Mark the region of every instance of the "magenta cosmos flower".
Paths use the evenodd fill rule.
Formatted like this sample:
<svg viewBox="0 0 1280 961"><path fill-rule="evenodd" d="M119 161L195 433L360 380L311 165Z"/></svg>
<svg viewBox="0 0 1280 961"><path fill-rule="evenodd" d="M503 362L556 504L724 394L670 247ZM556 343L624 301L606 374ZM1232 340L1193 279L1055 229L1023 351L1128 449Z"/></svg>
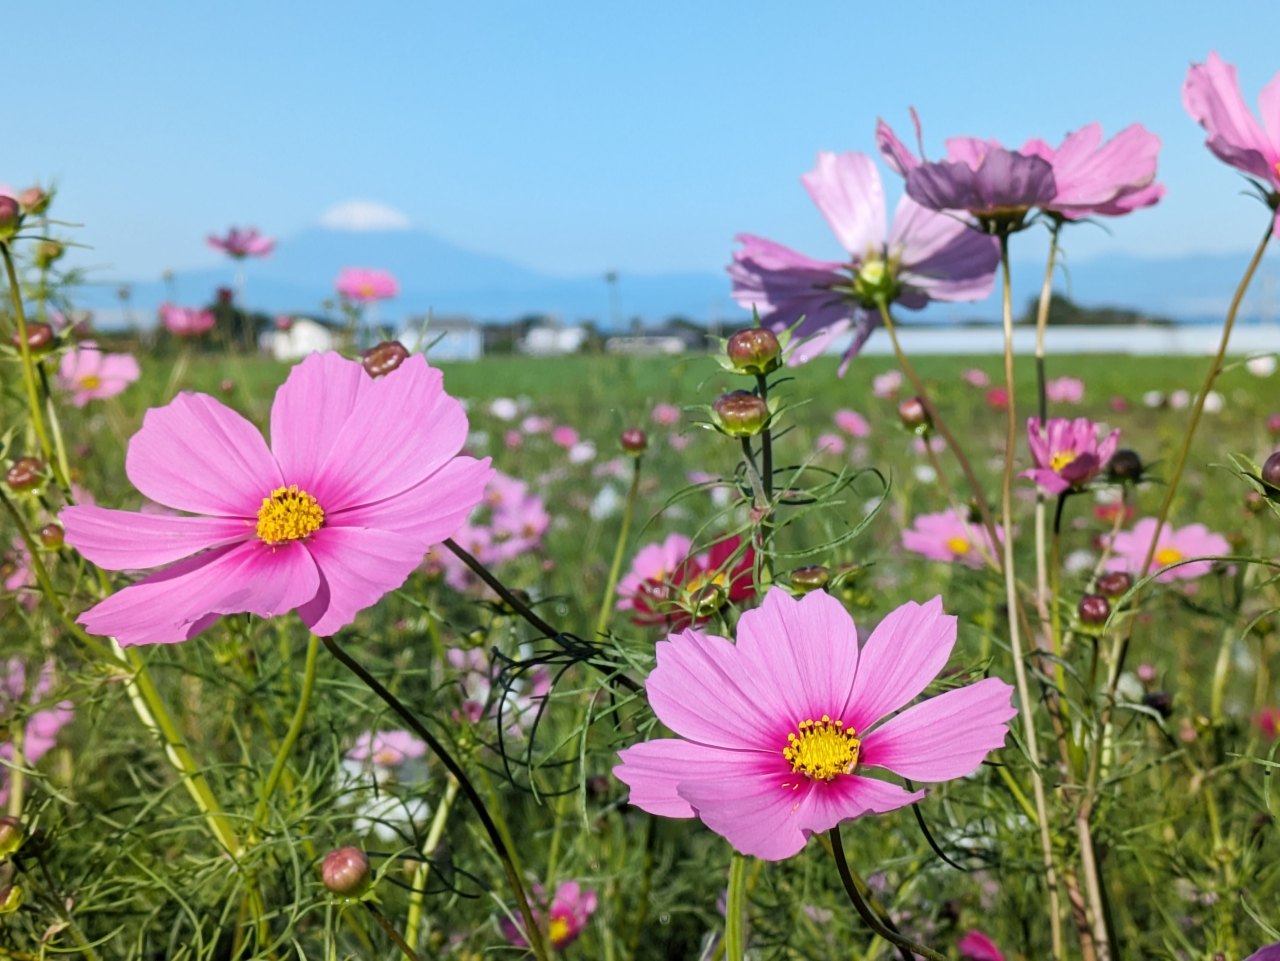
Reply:
<svg viewBox="0 0 1280 961"><path fill-rule="evenodd" d="M249 257L265 257L273 252L276 241L259 233L255 226L244 229L233 227L224 236L208 235L207 242L211 248L220 250L237 260Z"/></svg>
<svg viewBox="0 0 1280 961"><path fill-rule="evenodd" d="M990 558L996 554L990 535L983 524L962 518L953 508L943 512L919 515L914 519L912 527L902 531L902 541L904 548L932 560L947 562L958 561L976 570L984 565L983 552ZM1003 538L1002 528L996 525L997 536Z"/></svg>
<svg viewBox="0 0 1280 961"><path fill-rule="evenodd" d="M1205 145L1218 159L1256 179L1272 200L1273 209L1280 201L1280 72L1261 91L1259 102L1263 122L1260 126L1243 98L1235 67L1222 61L1214 51L1209 53L1206 63L1191 65L1182 88L1183 104L1189 115L1209 133ZM1280 237L1280 209L1276 215L1274 233Z"/></svg>
<svg viewBox="0 0 1280 961"><path fill-rule="evenodd" d="M550 906L547 928L547 937L555 949L561 950L578 939L598 905L598 898L595 892L589 889L585 890L575 881L568 881L559 886ZM503 918L501 925L504 935L511 944L520 947L529 947L524 932L507 918ZM535 908L534 917L541 924L541 912ZM535 890L535 895L540 894L540 885Z"/></svg>
<svg viewBox="0 0 1280 961"><path fill-rule="evenodd" d="M995 242L972 231L954 217L933 213L908 196L900 200L886 236L886 208L882 183L873 161L866 154L819 152L815 168L800 179L851 259L843 262L817 261L772 241L744 233L736 238L743 246L728 269L733 282L732 295L741 306L758 310L764 324L780 332L802 320L795 336L812 339L792 351L789 362L793 365L817 357L830 342L853 326L856 332L839 368L842 375L879 322L878 299L917 311L931 301L977 301L990 295L999 256Z"/></svg>
<svg viewBox="0 0 1280 961"><path fill-rule="evenodd" d="M127 449L126 474L141 494L161 505L200 516L142 514L83 506L65 508L59 516L68 542L92 562L108 570L163 569L106 599L77 619L92 633L115 636L122 645L181 642L197 635L224 614L250 612L266 618L295 609L314 633L329 636L406 579L432 545L452 535L480 500L492 471L488 462L457 456L469 427L460 403L443 391L441 373L416 354L387 377L371 380L360 363L329 354L313 354L293 369L272 403L270 448L252 424L207 394L182 394L165 407L149 410Z"/></svg>
<svg viewBox="0 0 1280 961"><path fill-rule="evenodd" d="M1151 572L1191 558L1228 555L1231 547L1223 535L1211 532L1202 524L1197 523L1175 530L1166 524L1160 532L1152 562ZM1141 575L1146 556L1156 532L1156 518L1143 518L1136 523L1131 531L1119 531L1110 544L1114 555L1108 562L1107 570L1126 571L1136 577ZM1170 582L1177 579L1194 579L1210 572L1214 562L1206 560L1186 564L1159 574L1156 579L1162 582Z"/></svg>
<svg viewBox="0 0 1280 961"><path fill-rule="evenodd" d="M862 415L850 409L840 409L833 416L833 421L838 428L856 438L865 438L871 434L870 426Z"/></svg>
<svg viewBox="0 0 1280 961"><path fill-rule="evenodd" d="M977 930L971 930L956 943L957 952L964 961L1005 961L1004 957L994 942L985 934Z"/></svg>
<svg viewBox="0 0 1280 961"><path fill-rule="evenodd" d="M355 267L347 267L342 269L334 285L338 293L349 300L367 304L382 300L396 297L399 292L399 285L394 276L387 271L369 268Z"/></svg>
<svg viewBox="0 0 1280 961"><path fill-rule="evenodd" d="M1057 495L1072 488L1079 488L1094 478L1107 465L1118 446L1120 431L1116 428L1099 444L1098 437L1100 425L1086 418L1069 419L1052 417L1044 430L1038 416L1027 420L1028 443L1037 467L1022 472L1018 477L1032 479L1048 494Z"/></svg>
<svg viewBox="0 0 1280 961"><path fill-rule="evenodd" d="M215 326L215 317L212 311L193 308L182 307L166 302L159 306L159 315L164 327L171 333L180 337L188 337L205 333Z"/></svg>
<svg viewBox="0 0 1280 961"><path fill-rule="evenodd" d="M819 589L798 600L775 586L759 608L745 612L738 622L736 643L689 629L656 645L657 666L645 682L649 701L659 720L679 736L637 744L622 751L614 774L631 788L630 803L658 816L699 818L742 853L774 861L792 856L803 848L809 835L865 814L890 812L925 796L866 774L875 767L921 782L945 781L972 773L990 751L1003 746L1007 721L1014 716L1009 685L993 677L910 706L944 667L956 640L956 617L943 615L941 598L900 606L880 623L860 652L854 622L839 602Z"/></svg>
<svg viewBox="0 0 1280 961"><path fill-rule="evenodd" d="M104 354L93 341L86 341L78 348L73 349L63 356L57 376L57 384L60 389L72 394L72 403L78 407L83 407L91 400L108 398L119 394L140 377L138 361L130 354Z"/></svg>
<svg viewBox="0 0 1280 961"><path fill-rule="evenodd" d="M1063 376L1050 380L1045 384L1046 396L1049 401L1056 403L1080 404L1083 400L1084 394L1084 382L1078 378L1067 376Z"/></svg>

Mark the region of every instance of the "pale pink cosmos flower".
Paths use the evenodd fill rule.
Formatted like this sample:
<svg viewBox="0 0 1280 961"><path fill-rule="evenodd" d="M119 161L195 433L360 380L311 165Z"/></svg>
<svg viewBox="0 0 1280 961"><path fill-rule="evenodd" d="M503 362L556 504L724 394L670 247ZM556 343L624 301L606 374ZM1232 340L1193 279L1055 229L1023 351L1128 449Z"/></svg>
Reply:
<svg viewBox="0 0 1280 961"><path fill-rule="evenodd" d="M985 371L975 368L970 368L963 372L962 377L964 381L972 386L980 388L984 388L990 385L990 377Z"/></svg>
<svg viewBox="0 0 1280 961"><path fill-rule="evenodd" d="M913 526L902 531L902 541L904 548L932 560L951 562L958 561L976 570L983 565L983 552L990 557L996 553L990 535L982 523L969 521L958 515L953 508L943 512L919 515L913 521ZM996 526L997 537L1003 538L1003 530Z"/></svg>
<svg viewBox="0 0 1280 961"><path fill-rule="evenodd" d="M1038 416L1027 420L1028 443L1037 467L1022 472L1018 477L1032 479L1049 495L1058 495L1069 489L1082 487L1106 467L1118 446L1120 431L1115 428L1100 444L1098 437L1100 425L1086 418L1069 419L1052 417L1044 429Z"/></svg>
<svg viewBox="0 0 1280 961"><path fill-rule="evenodd" d="M846 448L846 441L838 434L827 432L819 435L815 443L815 452L829 454L835 456L843 454Z"/></svg>
<svg viewBox="0 0 1280 961"><path fill-rule="evenodd" d="M1104 144L1101 123L1093 122L1067 135L1056 149L1038 138L1029 139L1020 149L1021 154L1043 157L1053 169L1056 195L1042 207L1070 221L1095 216L1120 216L1159 202L1165 194L1165 185L1155 183L1158 157L1161 146L1160 138L1137 123L1131 124Z"/></svg>
<svg viewBox="0 0 1280 961"><path fill-rule="evenodd" d="M521 429L524 433L531 434L537 434L544 433L550 430L554 427L554 421L550 418L533 415L524 419L521 425Z"/></svg>
<svg viewBox="0 0 1280 961"><path fill-rule="evenodd" d="M855 332L838 371L842 375L880 321L879 300L917 311L932 301L977 301L991 293L999 255L995 239L970 230L956 218L927 210L909 196L899 200L891 225L886 231L886 206L882 182L872 159L865 154L820 152L814 169L800 179L850 258L842 262L815 260L772 241L748 233L736 236L742 245L728 271L733 281L732 296L742 307L759 311L762 323L780 332L797 324L795 336L810 339L792 351L788 362L792 367L819 355L833 340L852 328Z"/></svg>
<svg viewBox="0 0 1280 961"><path fill-rule="evenodd" d="M140 369L137 361L132 354L104 354L93 341L86 341L80 347L71 349L61 360L57 377L57 387L72 394L71 401L76 407L84 407L90 400L103 399L118 395L140 378Z"/></svg>
<svg viewBox="0 0 1280 961"><path fill-rule="evenodd" d="M367 304L396 297L399 293L399 284L393 275L386 271L372 268L356 267L343 267L335 283L335 288L338 293L349 300Z"/></svg>
<svg viewBox="0 0 1280 961"><path fill-rule="evenodd" d="M1280 72L1260 92L1259 103L1262 125L1255 119L1243 97L1235 67L1222 61L1214 51L1210 53L1205 64L1192 64L1182 87L1183 105L1190 116L1205 129L1208 135L1206 146L1221 161L1240 170L1260 184L1268 194L1280 193ZM1277 210L1273 231L1280 237L1280 210Z"/></svg>
<svg viewBox="0 0 1280 961"><path fill-rule="evenodd" d="M619 582L617 588L618 600L616 606L618 610L629 610L634 608L634 598L647 583L666 583L689 555L692 545L691 539L681 533L671 533L663 542L648 544L638 551L627 574Z"/></svg>
<svg viewBox="0 0 1280 961"><path fill-rule="evenodd" d="M1047 399L1052 402L1057 403L1079 404L1083 401L1084 393L1084 382L1078 378L1067 376L1062 376L1046 382L1045 386Z"/></svg>
<svg viewBox="0 0 1280 961"><path fill-rule="evenodd" d="M681 409L675 406L667 403L660 403L654 406L651 416L654 422L661 426L672 426L679 422L681 415Z"/></svg>
<svg viewBox="0 0 1280 961"><path fill-rule="evenodd" d="M1166 523L1160 532L1149 573L1190 558L1230 555L1230 545L1224 536L1209 531L1205 525L1196 523L1176 530ZM1139 520L1131 531L1119 531L1110 542L1114 555L1107 564L1107 569L1113 571L1126 571L1135 577L1142 575L1142 567L1156 531L1156 519L1148 517ZM1160 573L1156 579L1163 582L1200 577L1212 571L1213 561L1205 560L1186 564Z"/></svg>
<svg viewBox="0 0 1280 961"><path fill-rule="evenodd" d="M833 416L833 422L839 429L857 438L864 438L870 435L871 431L868 423L862 415L850 409L839 409Z"/></svg>
<svg viewBox="0 0 1280 961"><path fill-rule="evenodd" d="M567 452L567 458L571 464L578 465L584 464L589 462L595 458L597 451L594 442L590 440L583 440L572 445Z"/></svg>
<svg viewBox="0 0 1280 961"><path fill-rule="evenodd" d="M956 943L957 950L964 961L1005 961L1004 957L995 944L987 935L977 930L971 930Z"/></svg>
<svg viewBox="0 0 1280 961"><path fill-rule="evenodd" d="M878 398L887 399L895 398L903 383L903 376L900 371L894 369L873 377L872 383L874 396Z"/></svg>
<svg viewBox="0 0 1280 961"><path fill-rule="evenodd" d="M578 939L598 905L597 894L591 890L583 890L576 881L567 881L558 887L549 909L546 930L548 939L555 950L561 950ZM518 947L528 947L525 932L505 916L501 922L501 928L509 943ZM540 885L535 885L534 890L535 897L544 897L545 893ZM541 925L541 910L536 907L533 911L536 922Z"/></svg>
<svg viewBox="0 0 1280 961"><path fill-rule="evenodd" d="M215 316L211 310L182 307L166 302L159 306L159 315L165 329L178 337L188 337L205 333L215 326Z"/></svg>
<svg viewBox="0 0 1280 961"><path fill-rule="evenodd" d="M34 589L37 581L33 565L33 558L22 537L15 535L11 542L14 553L14 570L4 580L4 590L17 593L20 603L29 610L34 608L38 603L40 595Z"/></svg>
<svg viewBox="0 0 1280 961"><path fill-rule="evenodd" d="M551 675L541 667L510 681L505 690L503 699L491 704L493 681L491 664L482 649L451 648L446 653L447 662L459 673L457 679L463 699L460 712L455 712L454 720L459 722L463 716L472 724L477 724L487 716L497 720L500 715L507 734L519 738L530 728L551 689Z"/></svg>
<svg viewBox="0 0 1280 961"><path fill-rule="evenodd" d="M576 429L568 425L561 425L552 430L551 435L552 442L558 446L567 449L572 448L579 440L579 435Z"/></svg>
<svg viewBox="0 0 1280 961"><path fill-rule="evenodd" d="M680 434L671 434L668 439L669 445L678 452L684 451L688 446L690 442L690 438L686 435Z"/></svg>
<svg viewBox="0 0 1280 961"><path fill-rule="evenodd" d="M656 646L657 665L644 684L657 719L679 736L639 743L622 751L614 774L631 788L629 803L655 815L699 819L743 854L779 861L800 852L811 833L823 832L850 818L896 810L926 795L869 775L877 768L920 782L940 782L968 775L1004 742L1012 709L1010 685L993 677L910 706L945 666L956 640L956 617L944 615L940 596L922 605L910 601L884 617L860 652L855 623L839 602L820 589L797 600L776 586L766 595L762 607L745 612L738 621L736 643L689 628Z"/></svg>
<svg viewBox="0 0 1280 961"><path fill-rule="evenodd" d="M504 444L509 449L517 448L523 445L524 441L524 436L519 430L508 430L504 436Z"/></svg>
<svg viewBox="0 0 1280 961"><path fill-rule="evenodd" d="M270 449L254 425L207 394L181 394L165 407L150 410L127 448L126 473L140 493L159 503L197 516L152 515L81 506L65 508L60 515L68 543L107 571L164 568L106 599L77 619L92 633L115 636L122 645L178 642L192 638L226 614L249 612L267 618L295 609L314 634L331 635L405 580L431 546L452 535L479 501L492 472L488 461L458 456L468 430L461 404L444 392L441 373L416 354L387 376L373 381L359 363L328 353L313 354L293 369L272 403Z"/></svg>
<svg viewBox="0 0 1280 961"><path fill-rule="evenodd" d="M272 253L275 247L276 241L261 234L256 227L250 227L243 230L233 226L224 236L208 235L207 242L211 248L220 250L235 259L243 259L247 257L265 257Z"/></svg>
<svg viewBox="0 0 1280 961"><path fill-rule="evenodd" d="M407 730L391 730L380 732L367 731L360 735L353 746L345 755L347 759L359 762L369 762L380 767L395 767L410 759L422 758L426 750L426 744Z"/></svg>
<svg viewBox="0 0 1280 961"><path fill-rule="evenodd" d="M42 702L52 690L54 682L52 661L47 661L29 692L26 666L20 658L12 658L0 667L0 718L7 722ZM55 746L58 732L74 719L74 705L69 701L61 701L51 707L27 713L23 721L24 731L23 754L26 764L33 764L38 761ZM0 764L0 806L8 802L7 768ZM11 740L0 743L0 759L12 763L14 759L14 746Z"/></svg>

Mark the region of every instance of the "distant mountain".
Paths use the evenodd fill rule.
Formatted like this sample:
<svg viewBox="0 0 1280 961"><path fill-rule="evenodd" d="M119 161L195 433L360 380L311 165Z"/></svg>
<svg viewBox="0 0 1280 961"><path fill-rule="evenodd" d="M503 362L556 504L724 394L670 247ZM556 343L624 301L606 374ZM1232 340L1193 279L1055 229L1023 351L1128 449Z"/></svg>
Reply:
<svg viewBox="0 0 1280 961"><path fill-rule="evenodd" d="M486 321L505 321L527 314L553 314L568 322L591 318L607 327L610 315L609 291L602 276L556 277L541 274L495 256L471 252L423 231L351 232L311 228L281 242L273 257L246 264L248 301L253 308L273 312L315 312L332 294L332 283L342 266L357 265L388 269L401 281L402 295L380 309L383 321L432 310L441 315L465 314ZM1056 288L1080 305L1118 307L1189 322L1220 321L1248 258L1245 253L1152 259L1116 254L1074 263L1058 275ZM622 316L627 319L638 316L651 323L677 314L701 321L739 322L750 316L730 300L728 276L721 271L633 274L619 273ZM1268 256L1243 306L1241 320L1280 318L1280 255ZM191 304L209 302L218 286L231 286L235 272L230 264L219 268L178 272L173 280L178 300ZM938 304L921 313L904 312L904 318L944 322L999 319L1000 305L995 296L979 304ZM87 288L84 299L106 326L120 322L116 280ZM132 282L131 309L135 318L150 320L166 294L165 284L159 280ZM1014 263L1015 313L1038 293L1043 264Z"/></svg>

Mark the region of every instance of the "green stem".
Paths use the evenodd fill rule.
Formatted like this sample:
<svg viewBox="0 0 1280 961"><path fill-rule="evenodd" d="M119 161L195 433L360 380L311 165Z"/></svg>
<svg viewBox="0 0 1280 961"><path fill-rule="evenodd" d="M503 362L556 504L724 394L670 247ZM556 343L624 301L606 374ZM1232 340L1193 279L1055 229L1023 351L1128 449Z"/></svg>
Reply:
<svg viewBox="0 0 1280 961"><path fill-rule="evenodd" d="M57 471L39 403L33 360L29 344L21 291L8 242L0 242L0 253L4 260L16 322L20 353L32 422L46 461ZM61 478L60 482L65 488L65 478Z"/></svg>
<svg viewBox="0 0 1280 961"><path fill-rule="evenodd" d="M1211 691L1211 707L1210 716L1216 722L1221 722L1223 715L1223 702L1229 674L1232 648L1234 637L1230 627L1223 632L1215 665Z"/></svg>
<svg viewBox="0 0 1280 961"><path fill-rule="evenodd" d="M436 811L421 850L424 860L417 865L414 876L406 927L405 940L411 946L418 945L425 889L431 866L428 860L438 846L446 824L449 811L458 791L458 781L450 776L447 781L444 795Z"/></svg>
<svg viewBox="0 0 1280 961"><path fill-rule="evenodd" d="M11 767L8 767L9 795L7 813L13 817L21 817L24 800L25 774L26 759L24 754L25 730L21 721L15 720L9 724L9 742L12 750Z"/></svg>
<svg viewBox="0 0 1280 961"><path fill-rule="evenodd" d="M261 835L271 799L283 774L293 747L299 736L305 721L315 681L319 643L319 638L312 633L308 643L302 685L294 718L277 752L273 766L263 787L262 794L254 813L252 830L254 841Z"/></svg>
<svg viewBox="0 0 1280 961"><path fill-rule="evenodd" d="M625 552L625 548L637 498L641 476L641 456L636 456L634 460L632 481L628 495L621 526L606 586L603 602L598 615L595 632L596 637L602 636L607 629L612 612L614 596Z"/></svg>
<svg viewBox="0 0 1280 961"><path fill-rule="evenodd" d="M749 858L734 851L731 856L726 913L726 930L725 941L727 961L744 961L746 919L745 915L747 863Z"/></svg>
<svg viewBox="0 0 1280 961"><path fill-rule="evenodd" d="M1039 417L1042 425L1047 422L1047 399L1045 365L1045 333L1050 312L1053 276L1057 254L1059 250L1058 240L1064 221L1055 219L1051 232L1051 244L1038 305L1035 355L1036 361Z"/></svg>

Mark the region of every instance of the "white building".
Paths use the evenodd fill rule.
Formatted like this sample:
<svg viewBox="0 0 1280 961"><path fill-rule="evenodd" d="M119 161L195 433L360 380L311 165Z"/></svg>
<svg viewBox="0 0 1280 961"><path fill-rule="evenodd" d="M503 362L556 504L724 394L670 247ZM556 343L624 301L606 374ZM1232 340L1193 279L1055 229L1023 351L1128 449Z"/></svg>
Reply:
<svg viewBox="0 0 1280 961"><path fill-rule="evenodd" d="M287 328L263 331L260 337L260 344L278 361L301 360L314 352L324 353L338 348L343 340L341 328L335 325L306 317L294 317Z"/></svg>
<svg viewBox="0 0 1280 961"><path fill-rule="evenodd" d="M464 317L434 318L412 318L397 332L397 337L404 346L412 352L419 350L427 350L429 360L435 362L479 360L483 353L483 329L476 321Z"/></svg>
<svg viewBox="0 0 1280 961"><path fill-rule="evenodd" d="M575 353L580 350L588 335L587 327L580 325L568 326L548 325L544 324L530 328L525 336L519 343L520 352L534 356L554 356Z"/></svg>

